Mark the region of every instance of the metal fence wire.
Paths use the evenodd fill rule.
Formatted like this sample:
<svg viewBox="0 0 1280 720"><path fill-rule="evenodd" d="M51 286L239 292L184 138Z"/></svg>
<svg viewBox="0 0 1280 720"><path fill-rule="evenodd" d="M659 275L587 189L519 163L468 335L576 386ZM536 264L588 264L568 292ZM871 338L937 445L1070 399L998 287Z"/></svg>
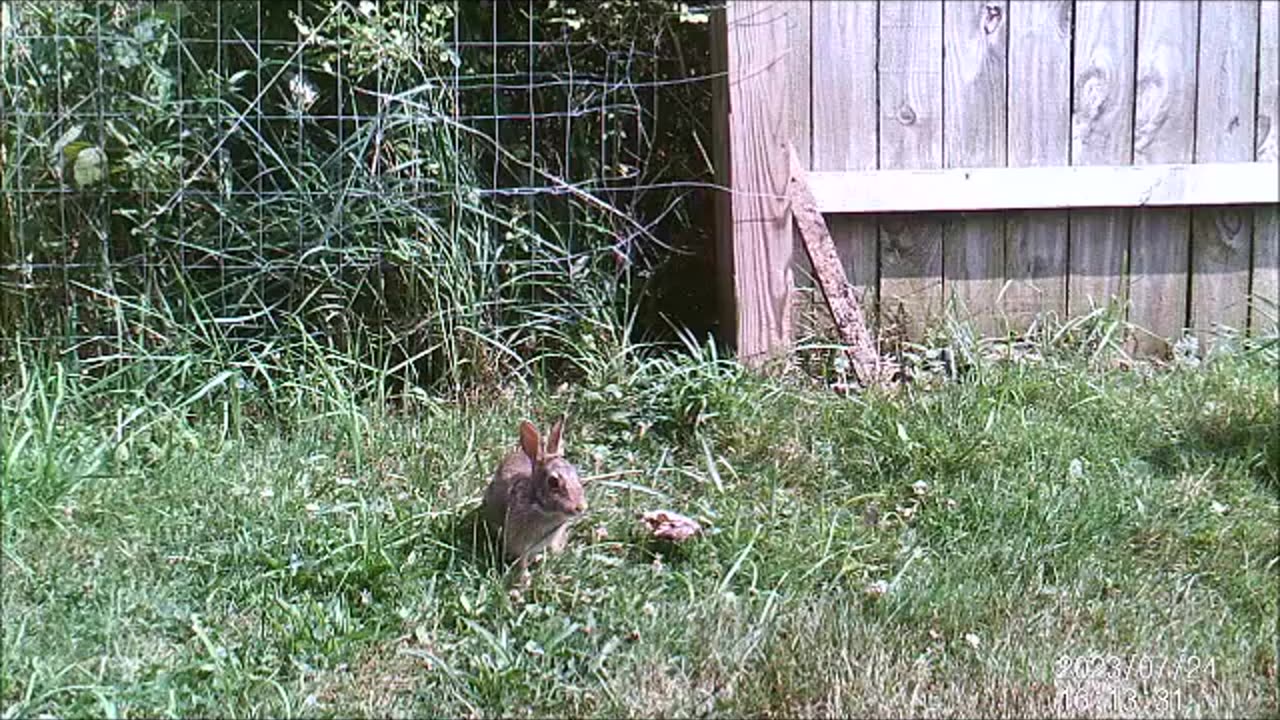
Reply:
<svg viewBox="0 0 1280 720"><path fill-rule="evenodd" d="M3 3L2 207L0 213L0 352L9 353L19 342L48 341L85 362L104 362L158 351L210 347L269 348L291 333L326 344L378 340L397 346L403 355L455 363L465 345L520 350L549 328L564 331L669 256L674 246L694 246L690 217L705 200L696 186L711 178L706 126L710 87L705 56L706 10L659 0L591 3L389 0L71 1L18 0Z"/></svg>

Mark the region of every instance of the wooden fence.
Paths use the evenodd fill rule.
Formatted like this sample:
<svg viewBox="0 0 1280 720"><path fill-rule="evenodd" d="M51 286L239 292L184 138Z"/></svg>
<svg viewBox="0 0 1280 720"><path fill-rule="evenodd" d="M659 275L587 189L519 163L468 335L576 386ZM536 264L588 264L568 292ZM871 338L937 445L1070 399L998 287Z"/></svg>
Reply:
<svg viewBox="0 0 1280 720"><path fill-rule="evenodd" d="M808 167L815 196L832 232L847 276L881 326L891 323L918 337L951 304L986 334L1025 329L1039 313L1073 317L1113 298L1124 302L1129 322L1142 329L1129 340L1139 352L1160 352L1188 327L1207 343L1214 325L1257 331L1274 328L1280 271L1277 161L1280 1L1140 1L731 0L715 19L713 48L723 75L715 102L720 139L714 159L722 183L733 189L718 205L722 319L742 358L752 361L789 346L793 338L792 314L808 263L795 246L787 192L789 145Z"/></svg>

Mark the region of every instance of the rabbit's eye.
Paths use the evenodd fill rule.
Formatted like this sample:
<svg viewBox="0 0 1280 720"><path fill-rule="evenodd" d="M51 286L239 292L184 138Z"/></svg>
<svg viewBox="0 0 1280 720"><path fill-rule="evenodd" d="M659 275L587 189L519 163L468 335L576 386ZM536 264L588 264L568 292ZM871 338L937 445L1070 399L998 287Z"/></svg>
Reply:
<svg viewBox="0 0 1280 720"><path fill-rule="evenodd" d="M551 489L555 489L559 488L561 483L561 479L556 475L552 474L548 476L548 485Z"/></svg>

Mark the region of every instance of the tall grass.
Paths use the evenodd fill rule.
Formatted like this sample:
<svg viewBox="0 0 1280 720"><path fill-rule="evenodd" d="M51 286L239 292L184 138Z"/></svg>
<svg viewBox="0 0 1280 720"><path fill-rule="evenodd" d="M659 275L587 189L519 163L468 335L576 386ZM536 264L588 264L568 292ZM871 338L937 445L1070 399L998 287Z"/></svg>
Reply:
<svg viewBox="0 0 1280 720"><path fill-rule="evenodd" d="M23 356L20 373L0 384L5 619L0 701L12 715L251 715L324 717L449 715L730 716L1272 717L1276 711L1275 629L1280 448L1274 363L1252 346L1187 364L1128 369L1085 346L1038 346L1018 355L984 343L930 388L910 383L897 396L839 396L798 376L766 379L745 372L693 337L673 353L613 342L605 327L587 335L595 350L572 357L582 381L509 393L499 386L468 404L421 396L411 412L357 398L344 381L351 369L318 352L273 388L255 388L219 373L200 382L140 374L106 381L48 357ZM569 457L587 474L592 516L576 529L568 552L537 568L530 588L511 594L498 568L469 545L464 522L521 416L548 417L570 413ZM636 529L635 512L660 506L698 516L708 533L685 547L656 545ZM1106 672L1090 682L1062 671L1063 661L1165 664L1152 676ZM961 356L962 333L919 354ZM293 403L293 415L274 410L260 395L273 392Z"/></svg>
<svg viewBox="0 0 1280 720"><path fill-rule="evenodd" d="M607 119L553 127L563 137L536 145L517 136L491 137L488 124L455 119L469 114L530 112L522 95L478 93L466 73L509 70L486 55L450 43L488 30L489 18L473 7L405 0L374 4L329 0L282 4L63 0L6 4L2 79L6 112L1 126L4 201L0 239L0 339L10 360L16 345L44 337L87 370L112 378L121 366L137 362L146 374L204 365L198 377L232 371L243 385L271 394L302 392L289 373L315 362L345 368L344 384L362 397L410 392L418 386L462 389L563 366L586 328L605 322L620 326L643 295L632 273L649 270L666 252L639 205L620 210L577 186L622 187L600 163L617 154L618 140L639 122L640 96L609 106ZM614 30L600 42L621 43L619 15L603 12L585 14L586 31ZM578 59L584 72L632 61L605 46L600 60ZM585 103L595 85L586 84L553 103ZM572 155L577 176L562 181L545 168L568 168ZM547 7L537 22L555 23L554 13L578 12ZM660 2L625 7L628 17Z"/></svg>

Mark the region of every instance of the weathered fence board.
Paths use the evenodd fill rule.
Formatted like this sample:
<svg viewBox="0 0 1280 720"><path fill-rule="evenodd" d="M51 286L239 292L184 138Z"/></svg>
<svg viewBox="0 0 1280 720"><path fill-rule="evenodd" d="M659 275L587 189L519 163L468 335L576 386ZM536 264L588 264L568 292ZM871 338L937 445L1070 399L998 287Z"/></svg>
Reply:
<svg viewBox="0 0 1280 720"><path fill-rule="evenodd" d="M792 144L807 169L812 168L813 156L812 140L813 128L812 110L813 104L811 92L813 59L812 30L812 2L805 0L798 2L786 2L785 7L787 14L787 50L788 72L789 134Z"/></svg>
<svg viewBox="0 0 1280 720"><path fill-rule="evenodd" d="M1276 162L1186 164L996 168L966 168L930 170L834 171L811 173L810 180L820 207L827 213L929 212L938 211L958 212L1009 209L1114 208L1259 204L1273 202L1280 188Z"/></svg>
<svg viewBox="0 0 1280 720"><path fill-rule="evenodd" d="M1280 141L1280 0L1264 0L1260 6L1259 23L1258 82L1256 157L1258 161L1276 163L1278 156L1277 148ZM1280 215L1275 205L1254 210L1254 245L1251 286L1251 293L1254 299L1250 315L1250 331L1255 334L1275 333L1280 324Z"/></svg>
<svg viewBox="0 0 1280 720"><path fill-rule="evenodd" d="M841 340L845 343L854 374L862 386L891 385L897 372L896 364L881 357L874 334L870 330L859 302L852 294L852 288L843 274L836 248L806 181L806 172L798 155L793 150L791 158L791 195L797 227L810 263L814 270L828 309Z"/></svg>
<svg viewBox="0 0 1280 720"><path fill-rule="evenodd" d="M1256 73L1240 71L1256 62L1259 4L1246 0L1226 0L1201 4L1199 43L1195 161L1246 161L1254 158ZM1214 325L1225 325L1242 331L1246 329L1253 209L1238 207L1193 210L1192 228L1192 262L1190 323L1204 347L1208 347Z"/></svg>
<svg viewBox="0 0 1280 720"><path fill-rule="evenodd" d="M1133 89L1136 26L1135 3L1131 0L1094 0L1076 3L1071 164L1076 165L1117 165L1130 163L1132 155ZM1089 311L1091 307L1124 297L1125 256L1129 237L1129 210L1088 211L1070 212L1068 311L1072 316Z"/></svg>
<svg viewBox="0 0 1280 720"><path fill-rule="evenodd" d="M937 1L897 0L880 2L879 147L880 168L938 168L942 166L943 85L942 80L942 3ZM925 327L941 317L943 294L942 269L942 221L935 216L882 216L879 241L881 322L900 325L910 337L921 337Z"/></svg>
<svg viewBox="0 0 1280 720"><path fill-rule="evenodd" d="M1070 149L1071 33L1073 3L1069 0L1056 0L1052 2L1011 3L1009 9L1009 86L1022 100L1009 103L1008 136L1009 166L1068 166ZM1067 213L1014 211L1007 214L1003 310L1012 331L1025 330L1038 313L1064 314L1066 297Z"/></svg>
<svg viewBox="0 0 1280 720"><path fill-rule="evenodd" d="M733 190L730 201L730 230L717 258L732 269L721 277L730 286L721 297L732 297L726 324L740 360L756 365L790 344L793 239L789 197L789 117L787 97L787 3L764 0L738 0L728 4L725 13L727 44L725 61L728 99L728 170Z"/></svg>
<svg viewBox="0 0 1280 720"><path fill-rule="evenodd" d="M788 47L787 100L789 104L789 138L796 155L806 169L812 168L813 156L813 19L812 14L813 0L786 2ZM798 233L793 233L793 274L796 286L791 308L795 321L805 316L811 308L804 298L815 298L818 288L814 283L813 270ZM793 328L802 327L793 321Z"/></svg>
<svg viewBox="0 0 1280 720"><path fill-rule="evenodd" d="M814 36L812 97L814 118L813 137L814 161L811 166L815 170L862 170L876 168L877 103L876 92L876 4L841 2L837 0L816 0L812 5L813 26L822 30ZM870 317L874 318L878 266L875 218L832 216L827 223L845 271L845 276Z"/></svg>
<svg viewBox="0 0 1280 720"><path fill-rule="evenodd" d="M944 4L944 163L947 168L1002 166L1007 163L1007 40L1006 3L987 0L969 0ZM975 214L949 218L944 224L943 257L944 291L948 301L956 300L981 334L997 333L997 303L1004 279L1004 220L997 214Z"/></svg>
<svg viewBox="0 0 1280 720"><path fill-rule="evenodd" d="M1196 57L1199 7L1196 3L1157 4L1145 1L1139 5L1137 93L1134 126L1134 164L1141 165L1156 163L1184 163L1192 161L1195 119ZM1190 243L1190 211L1185 208L1156 209L1142 208L1134 211L1130 249L1129 288L1129 320L1140 329L1132 339L1132 349L1145 354L1167 353L1168 339L1178 337L1185 325Z"/></svg>
<svg viewBox="0 0 1280 720"><path fill-rule="evenodd" d="M787 272L807 269L807 257L791 240L789 208L781 198L783 137L790 137L850 280L881 331L918 340L950 305L983 334L1022 331L1043 314L1075 316L1118 299L1135 330L1127 346L1141 354L1168 353L1169 342L1191 327L1204 341L1214 322L1262 333L1275 328L1280 280L1280 181L1276 157L1279 0L1244 0L1176 3L1157 0L959 0L815 0L730 2L727 15L739 21L724 39L723 67L732 74L716 107L730 116L716 127L735 137L721 151L729 164L717 176L734 187L734 199L721 207L752 227L723 243L727 325L747 359L790 340ZM779 73L765 58L777 55L787 64ZM766 28L781 18L781 31Z"/></svg>

